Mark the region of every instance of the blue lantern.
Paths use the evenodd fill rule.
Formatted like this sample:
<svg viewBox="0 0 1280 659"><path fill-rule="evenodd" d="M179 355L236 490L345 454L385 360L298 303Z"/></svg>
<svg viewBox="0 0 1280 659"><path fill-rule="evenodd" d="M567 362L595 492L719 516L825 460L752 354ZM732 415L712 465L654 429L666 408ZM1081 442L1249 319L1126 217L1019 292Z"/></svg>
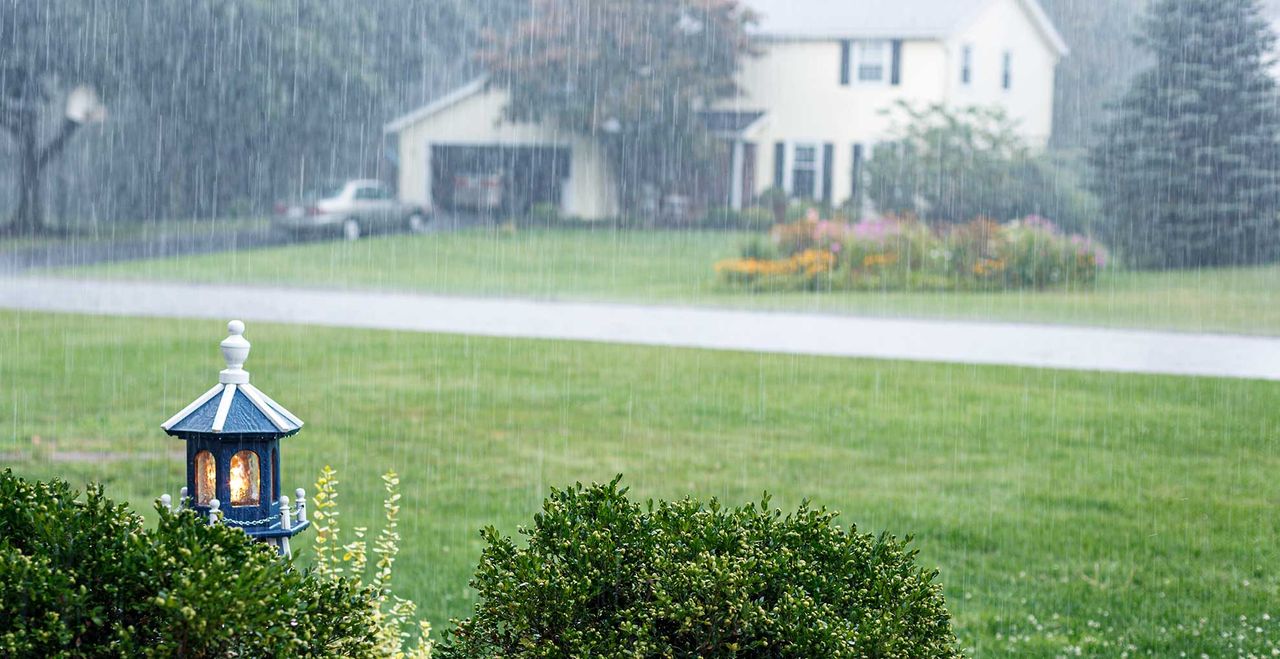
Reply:
<svg viewBox="0 0 1280 659"><path fill-rule="evenodd" d="M243 337L244 323L235 319L228 324L229 336L219 344L227 366L219 373L219 383L161 425L168 435L185 440L187 445L187 477L179 505L192 507L212 521L243 529L249 536L273 545L284 555L289 555L289 539L306 528L305 491L296 489L297 510L290 509L288 497L281 490L279 439L298 433L304 423L249 382L249 373L242 368L250 350L250 343Z"/></svg>

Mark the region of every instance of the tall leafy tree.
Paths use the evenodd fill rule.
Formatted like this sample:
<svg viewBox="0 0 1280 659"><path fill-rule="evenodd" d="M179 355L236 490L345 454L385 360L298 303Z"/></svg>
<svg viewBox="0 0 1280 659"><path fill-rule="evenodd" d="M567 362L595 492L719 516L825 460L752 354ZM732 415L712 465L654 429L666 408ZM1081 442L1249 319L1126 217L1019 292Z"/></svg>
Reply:
<svg viewBox="0 0 1280 659"><path fill-rule="evenodd" d="M573 133L593 135L602 141L620 187L620 197L628 207L637 208L646 188L660 194L681 193L697 196L715 159L715 145L699 116L699 111L738 93L736 78L742 59L753 51L746 29L755 17L735 0L535 0L530 16L505 34L491 33L479 57L494 83L509 90L512 97L505 113L510 120L547 120Z"/></svg>
<svg viewBox="0 0 1280 659"><path fill-rule="evenodd" d="M0 126L13 140L17 157L17 211L8 227L10 232L35 233L45 229L41 199L42 176L48 165L59 156L79 124L65 119L59 109L73 88L86 84L104 94L117 89L124 64L121 51L119 16L106 3L87 3L74 0L48 0L40 2L5 0L0 3Z"/></svg>
<svg viewBox="0 0 1280 659"><path fill-rule="evenodd" d="M1101 144L1093 152L1097 189L1114 224L1112 240L1134 265L1145 267L1189 267L1255 263L1274 257L1280 237L1280 120L1276 85L1268 70L1276 40L1257 0L1154 0L1147 13L1139 42L1153 57L1155 65L1139 74L1116 107Z"/></svg>
<svg viewBox="0 0 1280 659"><path fill-rule="evenodd" d="M510 22L524 3L517 0L364 0L152 0L148 2L59 0L0 0L0 181L17 180L15 194L0 189L0 213L17 207L19 223L6 224L8 231L42 231L40 190L47 187L69 216L86 215L101 219L202 218L257 211L275 199L330 178L377 174L384 163L381 123L457 81L462 72L456 53L474 48L481 28ZM78 131L62 121L61 107L68 90L79 84L94 86L108 101L111 117L102 130Z"/></svg>

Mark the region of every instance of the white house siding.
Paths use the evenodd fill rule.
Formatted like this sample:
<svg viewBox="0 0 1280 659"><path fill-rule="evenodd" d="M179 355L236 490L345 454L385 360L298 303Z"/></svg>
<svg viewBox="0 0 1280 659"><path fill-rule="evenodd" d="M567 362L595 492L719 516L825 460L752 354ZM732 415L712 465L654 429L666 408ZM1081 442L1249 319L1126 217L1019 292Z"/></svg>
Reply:
<svg viewBox="0 0 1280 659"><path fill-rule="evenodd" d="M768 111L763 123L746 138L758 145L754 187L758 192L775 184L775 144L786 143L784 170L789 178L794 144L833 144L832 200L838 204L852 196L854 144L863 144L864 159L869 157L875 144L892 137L894 117L883 112L902 99L917 105L941 102L952 106L1001 105L1018 124L1021 135L1036 147L1047 145L1053 122L1053 94L1058 52L1031 17L1022 0L992 0L956 36L946 40L924 39L903 41L900 84L860 84L855 78L846 86L840 84L841 42L833 39L777 39L761 41L762 55L744 62L740 82L745 94L721 106L726 109ZM970 85L961 83L962 47L967 44L973 48ZM1002 88L1003 53L1011 53L1012 85L1008 91Z"/></svg>
<svg viewBox="0 0 1280 659"><path fill-rule="evenodd" d="M829 34L759 39L762 56L745 59L739 80L744 95L717 105L716 109L767 113L739 139L755 144L754 191L758 193L774 185L776 144L785 144L784 170L789 187L795 144L814 144L820 168L824 144L832 145L831 200L840 204L853 194L854 145L862 145L863 158L869 158L876 144L892 137L895 118L883 112L902 99L917 105L941 102L952 106L997 105L1004 106L1030 144L1044 146L1052 129L1055 68L1060 56L1058 36L1045 34L1024 0L972 0L961 5L942 4L950 25L962 8L967 18L942 37L916 32L902 42L900 83L859 83L853 71L849 85L841 85L841 41ZM560 146L571 149L570 175L561 202L565 213L586 218L613 217L619 212L615 180L598 144L589 137L570 135L547 125L509 124L500 119L507 93L494 89L473 94L421 119L410 115L400 131L400 190L408 200L429 201L427 156L430 144ZM973 47L970 84L960 81L963 46ZM1007 91L1001 86L1003 53L1012 54L1012 86ZM826 12L828 5L812 0L809 10ZM919 15L908 21L940 29ZM818 171L817 193L821 196L822 171ZM892 40L891 32L876 37Z"/></svg>
<svg viewBox="0 0 1280 659"><path fill-rule="evenodd" d="M840 84L842 46L839 41L792 41L763 41L762 56L745 61L740 80L745 94L723 106L730 109L765 110L769 114L749 139L757 144L756 191L761 191L775 184L775 143L786 142L789 156L796 143L833 144L832 198L838 203L852 194L853 145L862 143L868 156L872 145L888 136L893 118L881 112L899 100L923 103L943 101L948 57L945 45L938 41L904 41L902 49L901 84L851 82L847 87Z"/></svg>
<svg viewBox="0 0 1280 659"><path fill-rule="evenodd" d="M607 160L596 141L559 130L548 124L512 123L503 120L502 115L508 96L504 90L493 88L474 93L432 114L420 118L399 129L399 192L403 199L418 203L431 204L430 180L430 152L433 145L479 146L486 145L515 146L555 146L568 148L571 158L568 177L562 192L562 210L565 214L586 219L598 219L617 216L616 190Z"/></svg>
<svg viewBox="0 0 1280 659"><path fill-rule="evenodd" d="M957 105L1002 105L1019 124L1020 131L1031 144L1041 146L1047 144L1053 126L1053 100L1058 53L1038 28L1020 0L999 0L994 2L948 44L953 57L952 102ZM960 84L961 52L966 43L973 48L972 82L968 87ZM1002 88L1002 59L1005 52L1011 53L1012 69L1012 86L1008 91Z"/></svg>

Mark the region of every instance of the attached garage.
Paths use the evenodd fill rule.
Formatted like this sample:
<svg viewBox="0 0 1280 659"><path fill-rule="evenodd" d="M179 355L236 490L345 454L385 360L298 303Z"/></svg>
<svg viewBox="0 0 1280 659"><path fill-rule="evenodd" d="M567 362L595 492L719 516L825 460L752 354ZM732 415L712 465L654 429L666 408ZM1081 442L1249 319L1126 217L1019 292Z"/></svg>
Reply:
<svg viewBox="0 0 1280 659"><path fill-rule="evenodd" d="M436 143L431 146L431 195L437 207L453 211L502 211L510 213L526 213L535 206L547 205L564 209L564 189L570 175L571 152L569 148L545 146L465 145Z"/></svg>
<svg viewBox="0 0 1280 659"><path fill-rule="evenodd" d="M385 125L384 132L395 137L399 166L398 178L400 198L444 210L485 210L524 213L537 204L554 204L565 215L592 221L618 216L617 186L601 147L589 137L572 134L546 124L507 122L502 113L507 101L506 91L489 87L483 77L422 108Z"/></svg>

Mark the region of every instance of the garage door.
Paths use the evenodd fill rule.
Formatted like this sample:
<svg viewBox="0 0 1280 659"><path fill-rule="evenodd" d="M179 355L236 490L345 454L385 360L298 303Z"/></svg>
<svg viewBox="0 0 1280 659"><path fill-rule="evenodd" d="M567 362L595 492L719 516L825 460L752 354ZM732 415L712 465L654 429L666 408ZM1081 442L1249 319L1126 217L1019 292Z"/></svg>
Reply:
<svg viewBox="0 0 1280 659"><path fill-rule="evenodd" d="M456 211L495 211L525 213L536 204L550 204L560 209L565 181L570 174L570 149L561 147L477 145L433 145L431 156L432 169L431 176L432 194L437 206Z"/></svg>

